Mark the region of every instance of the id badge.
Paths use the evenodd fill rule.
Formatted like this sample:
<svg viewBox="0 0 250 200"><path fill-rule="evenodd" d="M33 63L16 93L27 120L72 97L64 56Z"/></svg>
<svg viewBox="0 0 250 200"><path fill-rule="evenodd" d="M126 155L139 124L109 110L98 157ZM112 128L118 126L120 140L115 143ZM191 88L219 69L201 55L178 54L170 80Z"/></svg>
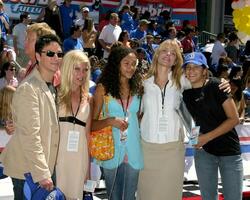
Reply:
<svg viewBox="0 0 250 200"><path fill-rule="evenodd" d="M84 191L89 192L94 192L97 185L97 182L92 180L87 180L84 184Z"/></svg>
<svg viewBox="0 0 250 200"><path fill-rule="evenodd" d="M165 134L167 130L167 123L168 125L167 119L163 114L160 118L159 116L159 121L158 132L161 134Z"/></svg>
<svg viewBox="0 0 250 200"><path fill-rule="evenodd" d="M194 145L198 144L198 139L200 130L200 126L196 126L192 128L192 131L190 135L189 142L190 145Z"/></svg>
<svg viewBox="0 0 250 200"><path fill-rule="evenodd" d="M67 149L68 152L78 152L78 148L80 133L77 131L73 131L71 129L68 133Z"/></svg>

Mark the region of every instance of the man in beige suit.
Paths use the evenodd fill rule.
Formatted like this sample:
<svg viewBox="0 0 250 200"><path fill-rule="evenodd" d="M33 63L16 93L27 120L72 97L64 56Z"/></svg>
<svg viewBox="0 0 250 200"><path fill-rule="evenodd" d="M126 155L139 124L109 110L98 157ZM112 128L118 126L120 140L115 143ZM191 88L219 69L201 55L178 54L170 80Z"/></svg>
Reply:
<svg viewBox="0 0 250 200"><path fill-rule="evenodd" d="M14 95L12 104L13 120L15 128L15 133L1 155L1 159L4 166L4 173L12 178L14 187L15 199L22 199L23 195L24 173L30 172L33 178L34 182L38 182L40 186L48 190L52 190L54 185L51 177L54 172L57 156L59 141L59 130L57 113L55 99L56 95L56 91L52 84L54 74L60 66L63 55L59 39L54 35L46 35L39 38L35 46L37 65L33 70L29 76L28 75L17 89Z"/></svg>

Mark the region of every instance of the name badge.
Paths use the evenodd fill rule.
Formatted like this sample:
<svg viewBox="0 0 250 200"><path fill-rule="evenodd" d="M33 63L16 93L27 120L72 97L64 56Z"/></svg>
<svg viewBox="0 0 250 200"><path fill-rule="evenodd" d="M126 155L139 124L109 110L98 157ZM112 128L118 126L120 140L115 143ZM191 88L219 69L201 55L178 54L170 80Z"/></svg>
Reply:
<svg viewBox="0 0 250 200"><path fill-rule="evenodd" d="M70 152L78 152L78 148L80 133L77 131L71 131L73 130L69 131L68 136L67 147L67 151Z"/></svg>
<svg viewBox="0 0 250 200"><path fill-rule="evenodd" d="M196 126L192 128L192 132L191 132L189 140L189 144L194 145L198 144L198 139L200 131L200 126Z"/></svg>
<svg viewBox="0 0 250 200"><path fill-rule="evenodd" d="M165 116L161 116L160 118L159 116L159 121L158 132L161 134L165 134L167 130L168 125L167 118Z"/></svg>
<svg viewBox="0 0 250 200"><path fill-rule="evenodd" d="M95 189L97 185L97 182L92 180L87 180L84 184L84 191L89 192L94 192Z"/></svg>

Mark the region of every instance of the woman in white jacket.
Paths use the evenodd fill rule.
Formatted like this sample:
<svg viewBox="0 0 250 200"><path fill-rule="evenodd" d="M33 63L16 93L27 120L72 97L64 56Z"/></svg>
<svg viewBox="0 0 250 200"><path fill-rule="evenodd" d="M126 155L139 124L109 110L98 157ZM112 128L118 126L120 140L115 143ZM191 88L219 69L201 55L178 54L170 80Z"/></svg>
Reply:
<svg viewBox="0 0 250 200"><path fill-rule="evenodd" d="M142 103L143 115L141 123L141 128L142 146L144 153L144 169L140 172L139 179L138 193L141 200L163 199L168 200L178 200L182 198L182 191L184 171L184 158L185 150L183 142L183 135L181 123L175 109L177 106L181 96L184 87L190 88L189 83L182 74L182 65L183 61L179 46L175 41L170 40L166 40L157 49L153 58L151 72L148 79L145 80L145 91Z"/></svg>

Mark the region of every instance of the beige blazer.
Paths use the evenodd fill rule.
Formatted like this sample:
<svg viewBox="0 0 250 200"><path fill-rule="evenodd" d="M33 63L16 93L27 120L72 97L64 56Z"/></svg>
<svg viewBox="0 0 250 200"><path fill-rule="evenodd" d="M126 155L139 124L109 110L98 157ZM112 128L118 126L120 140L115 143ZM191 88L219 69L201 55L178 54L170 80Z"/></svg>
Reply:
<svg viewBox="0 0 250 200"><path fill-rule="evenodd" d="M54 98L47 86L46 82L42 79L40 74L36 68L35 68L31 74L21 83L14 95L12 105L13 119L15 127L15 133L1 155L1 160L4 166L4 174L8 175L8 176L20 179L24 179L23 174L30 171L35 182L51 177L55 167L57 157L59 141L59 128L56 107Z"/></svg>

